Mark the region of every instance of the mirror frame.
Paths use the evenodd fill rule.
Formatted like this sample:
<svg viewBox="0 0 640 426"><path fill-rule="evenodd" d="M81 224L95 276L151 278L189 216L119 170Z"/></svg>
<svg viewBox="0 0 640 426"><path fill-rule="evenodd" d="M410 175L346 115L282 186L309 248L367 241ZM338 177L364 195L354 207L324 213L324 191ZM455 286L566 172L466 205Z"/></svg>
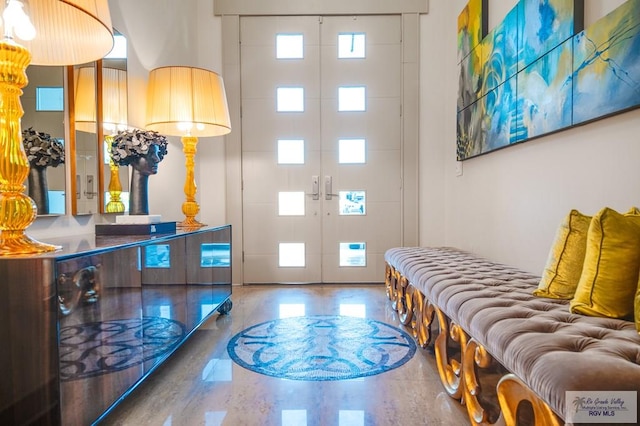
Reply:
<svg viewBox="0 0 640 426"><path fill-rule="evenodd" d="M102 77L103 61L101 59L94 62L96 79L95 83L96 97L96 137L95 144L97 152L96 156L97 166L96 172L97 176L97 190L98 195L96 198L97 206L96 211L91 213L79 212L78 207L77 196L78 188L76 183L77 165L77 157L75 104L76 72L75 66L67 66L67 91L69 111L69 153L68 151L69 165L68 172L70 176L71 214L75 216L84 215L92 215L97 213L104 214L105 208L102 199L104 193L105 183L102 177L104 173L104 153L103 147L104 135L103 122L102 89L103 81Z"/></svg>
<svg viewBox="0 0 640 426"><path fill-rule="evenodd" d="M69 165L68 146L69 142L66 128L68 101L66 89L66 70L64 66L56 66L34 65L30 64L26 71L28 83L23 89L23 95L21 103L23 110L20 126L20 143L24 145L24 131L30 128L37 132L49 133L55 138L63 138L65 159L54 169L62 168L63 190L64 197L63 206L64 210L60 213L43 212L42 206L38 205L36 199L32 199L36 204L38 210L36 218L47 217L57 217L69 214L69 207L67 201L69 186L67 180ZM61 87L63 91L62 110L37 110L38 92L39 87ZM60 113L60 129L53 130L51 119L45 119L45 124L38 120L40 117L39 113L49 114ZM49 166L45 170L45 179L49 181L49 190L51 187L50 172L54 173ZM52 75L50 71L56 74L61 73L61 79L46 79ZM27 179L22 183L25 187L24 193L30 196ZM30 99L28 105L25 99L27 91ZM47 76L43 82L42 78L43 72ZM34 167L29 163L30 170Z"/></svg>

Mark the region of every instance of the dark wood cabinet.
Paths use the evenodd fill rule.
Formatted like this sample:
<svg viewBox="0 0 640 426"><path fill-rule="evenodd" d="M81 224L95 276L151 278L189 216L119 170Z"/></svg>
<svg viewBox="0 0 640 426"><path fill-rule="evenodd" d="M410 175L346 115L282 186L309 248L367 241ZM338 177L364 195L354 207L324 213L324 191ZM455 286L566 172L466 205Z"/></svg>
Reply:
<svg viewBox="0 0 640 426"><path fill-rule="evenodd" d="M63 249L54 253L29 257L0 257L0 373L0 424L15 425L43 424L48 425L86 425L95 422L174 352L196 328L216 312L226 314L231 308L231 231L229 226L159 236L77 237L47 241L61 245Z"/></svg>

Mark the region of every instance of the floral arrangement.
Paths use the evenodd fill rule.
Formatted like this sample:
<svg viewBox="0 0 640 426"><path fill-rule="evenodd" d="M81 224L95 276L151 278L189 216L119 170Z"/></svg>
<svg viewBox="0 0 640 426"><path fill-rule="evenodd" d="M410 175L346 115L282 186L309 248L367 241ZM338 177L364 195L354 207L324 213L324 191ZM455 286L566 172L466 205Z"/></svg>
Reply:
<svg viewBox="0 0 640 426"><path fill-rule="evenodd" d="M59 141L47 133L36 131L31 127L22 131L23 141L23 145L30 165L34 167L47 167L49 166L56 167L60 164L65 162L65 158L64 145Z"/></svg>
<svg viewBox="0 0 640 426"><path fill-rule="evenodd" d="M133 130L121 131L115 136L111 145L110 154L113 161L117 164L123 166L129 165L138 158L146 156L149 151L150 146L154 145L158 146L157 155L161 161L167 153L168 142L166 137L157 132L137 129Z"/></svg>

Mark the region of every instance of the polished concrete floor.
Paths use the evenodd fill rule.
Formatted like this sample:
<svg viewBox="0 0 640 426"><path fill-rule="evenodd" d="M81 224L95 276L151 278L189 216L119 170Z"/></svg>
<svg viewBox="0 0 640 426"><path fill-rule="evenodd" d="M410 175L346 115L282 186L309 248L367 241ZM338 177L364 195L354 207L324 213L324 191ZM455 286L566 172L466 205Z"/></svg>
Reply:
<svg viewBox="0 0 640 426"><path fill-rule="evenodd" d="M397 316L391 307L382 285L233 286L233 308L228 316L214 315L164 364L139 386L104 419L103 425L151 425L172 426L195 425L287 425L357 426L370 425L469 425L465 409L445 393L439 379L432 350L419 348L412 359L400 367L384 373L359 379L339 381L303 381L279 379L255 373L237 365L230 359L226 348L230 338L240 331L255 324L290 315L333 315L357 312L368 318L398 326Z"/></svg>

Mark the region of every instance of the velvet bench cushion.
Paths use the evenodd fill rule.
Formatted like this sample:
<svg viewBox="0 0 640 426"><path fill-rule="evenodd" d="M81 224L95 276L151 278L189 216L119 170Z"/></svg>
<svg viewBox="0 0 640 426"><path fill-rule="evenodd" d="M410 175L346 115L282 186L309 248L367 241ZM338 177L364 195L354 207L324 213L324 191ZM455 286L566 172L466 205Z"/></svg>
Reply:
<svg viewBox="0 0 640 426"><path fill-rule="evenodd" d="M541 278L514 268L485 260L467 252L452 248L403 247L386 251L385 260L399 272L432 303L480 344L506 369L517 376L561 417L565 418L565 391L640 390L640 337L633 322L622 320L573 314L569 312L569 301L537 297L532 295Z"/></svg>

